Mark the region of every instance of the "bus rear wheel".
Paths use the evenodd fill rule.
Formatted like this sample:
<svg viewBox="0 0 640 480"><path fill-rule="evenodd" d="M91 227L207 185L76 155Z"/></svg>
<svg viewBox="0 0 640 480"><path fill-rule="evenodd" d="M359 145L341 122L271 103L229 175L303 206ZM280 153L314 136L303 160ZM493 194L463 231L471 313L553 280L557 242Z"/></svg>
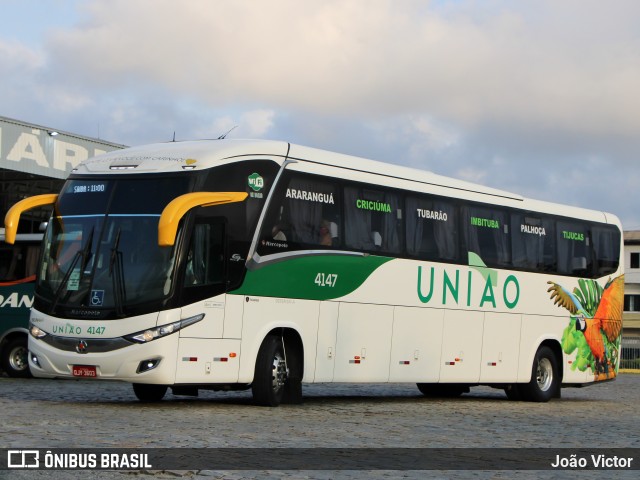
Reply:
<svg viewBox="0 0 640 480"><path fill-rule="evenodd" d="M274 335L268 335L261 346L257 357L255 369L254 378L252 385L252 392L255 403L264 406L277 406L282 402L288 377L289 371L284 353L283 342L282 338Z"/></svg>
<svg viewBox="0 0 640 480"><path fill-rule="evenodd" d="M9 377L16 378L27 378L31 377L31 374L28 363L28 351L27 338L26 337L17 337L7 342L7 343L2 350L2 367Z"/></svg>
<svg viewBox="0 0 640 480"><path fill-rule="evenodd" d="M134 393L141 402L148 403L160 402L165 395L168 387L164 385L138 384L133 383L133 389Z"/></svg>
<svg viewBox="0 0 640 480"><path fill-rule="evenodd" d="M537 350L532 367L532 374L530 382L526 384L521 384L518 389L521 395L523 400L534 402L546 402L559 394L560 383L557 359L552 349L544 345Z"/></svg>

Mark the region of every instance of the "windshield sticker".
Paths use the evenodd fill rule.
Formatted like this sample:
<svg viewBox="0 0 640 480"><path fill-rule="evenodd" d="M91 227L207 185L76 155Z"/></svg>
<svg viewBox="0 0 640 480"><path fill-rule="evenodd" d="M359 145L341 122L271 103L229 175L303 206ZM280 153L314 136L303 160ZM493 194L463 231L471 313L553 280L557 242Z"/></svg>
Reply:
<svg viewBox="0 0 640 480"><path fill-rule="evenodd" d="M80 268L75 268L72 272L69 278L67 289L69 291L76 291L79 289L80 273Z"/></svg>
<svg viewBox="0 0 640 480"><path fill-rule="evenodd" d="M91 305L94 306L101 306L103 305L104 295L104 290L92 290L91 293Z"/></svg>
<svg viewBox="0 0 640 480"><path fill-rule="evenodd" d="M248 184L251 189L256 192L259 192L264 186L264 179L257 173L252 173L248 178Z"/></svg>

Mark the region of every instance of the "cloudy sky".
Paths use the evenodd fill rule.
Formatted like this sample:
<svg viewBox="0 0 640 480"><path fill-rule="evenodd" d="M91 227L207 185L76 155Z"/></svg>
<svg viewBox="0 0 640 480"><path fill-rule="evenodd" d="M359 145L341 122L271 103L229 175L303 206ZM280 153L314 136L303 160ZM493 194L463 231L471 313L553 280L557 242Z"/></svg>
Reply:
<svg viewBox="0 0 640 480"><path fill-rule="evenodd" d="M178 139L215 138L237 125L228 138L263 138L278 139L433 171L541 199L612 212L620 217L626 229L640 229L640 9L639 1L561 0L320 0L183 0L0 0L0 115L128 145Z"/></svg>

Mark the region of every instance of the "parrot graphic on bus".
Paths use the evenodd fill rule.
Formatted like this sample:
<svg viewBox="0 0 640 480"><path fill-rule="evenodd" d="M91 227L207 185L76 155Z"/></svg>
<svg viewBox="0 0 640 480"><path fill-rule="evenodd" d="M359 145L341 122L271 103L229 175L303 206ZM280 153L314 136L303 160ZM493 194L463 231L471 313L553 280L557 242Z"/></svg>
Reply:
<svg viewBox="0 0 640 480"><path fill-rule="evenodd" d="M547 290L555 305L567 309L571 315L572 321L563 334L563 350L568 354L578 349L577 367L582 371L588 367L592 369L596 380L602 380L615 377L617 369L619 341L621 335L624 294L624 274L608 281L603 289L596 281L582 279L578 280L579 286L571 292L555 282L546 282L551 285ZM586 358L579 348L580 338L575 337L582 334L593 358L593 366Z"/></svg>

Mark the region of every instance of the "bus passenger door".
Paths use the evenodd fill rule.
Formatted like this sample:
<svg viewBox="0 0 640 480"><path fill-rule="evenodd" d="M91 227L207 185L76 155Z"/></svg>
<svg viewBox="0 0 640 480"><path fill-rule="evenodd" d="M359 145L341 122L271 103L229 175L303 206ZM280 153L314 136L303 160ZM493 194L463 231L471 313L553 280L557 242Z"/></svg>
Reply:
<svg viewBox="0 0 640 480"><path fill-rule="evenodd" d="M225 244L225 224L222 219L210 218L197 218L194 226L186 256L183 279L182 292L182 319L205 312L205 319L185 329L181 337L212 338L223 338L226 279Z"/></svg>
<svg viewBox="0 0 640 480"><path fill-rule="evenodd" d="M181 319L185 319L205 313L204 319L181 330L177 358L176 383L232 383L237 381L239 368L238 356L240 351L240 340L223 339L226 301L225 293L227 277L225 259L225 223L223 219L211 218L197 218L192 233L183 270Z"/></svg>

